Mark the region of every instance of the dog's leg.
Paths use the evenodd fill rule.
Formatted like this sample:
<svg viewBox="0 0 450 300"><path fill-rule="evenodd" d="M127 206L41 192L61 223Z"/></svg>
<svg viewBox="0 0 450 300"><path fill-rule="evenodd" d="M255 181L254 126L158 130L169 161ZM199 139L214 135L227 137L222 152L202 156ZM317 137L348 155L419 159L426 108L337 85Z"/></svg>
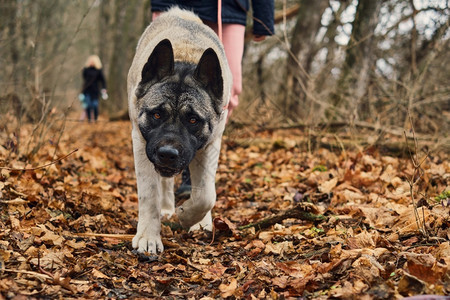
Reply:
<svg viewBox="0 0 450 300"><path fill-rule="evenodd" d="M198 152L196 156L189 166L191 175L192 186L191 197L180 206L176 208L176 212L183 227L188 228L196 224L198 224L191 229L195 229L201 227L208 230L212 230L212 223L210 211L214 207L216 199L215 178L220 151L221 137L217 137L215 141L208 146L204 151Z"/></svg>
<svg viewBox="0 0 450 300"><path fill-rule="evenodd" d="M212 210L208 211L203 219L199 222L190 227L189 231L199 230L202 229L210 231L214 230L213 229L212 220L211 211Z"/></svg>
<svg viewBox="0 0 450 300"><path fill-rule="evenodd" d="M160 231L161 223L160 219L162 190L161 183L161 177L156 172L154 167L148 159L145 150L145 143L137 129L132 129L133 146L138 194L139 214L137 232L132 241L133 248L137 248L138 253L147 252L156 254L164 250L160 235Z"/></svg>
<svg viewBox="0 0 450 300"><path fill-rule="evenodd" d="M174 178L172 177L170 178L162 178L162 198L161 211L161 215L166 215L170 217L175 211L175 203L173 187L174 187Z"/></svg>

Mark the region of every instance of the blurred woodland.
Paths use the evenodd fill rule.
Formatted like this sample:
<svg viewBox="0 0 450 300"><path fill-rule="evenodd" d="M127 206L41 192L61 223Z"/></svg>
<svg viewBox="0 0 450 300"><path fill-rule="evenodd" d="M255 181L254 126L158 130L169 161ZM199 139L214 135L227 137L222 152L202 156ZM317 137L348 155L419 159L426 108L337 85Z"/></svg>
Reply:
<svg viewBox="0 0 450 300"><path fill-rule="evenodd" d="M248 28L244 61L244 87L240 105L233 120L236 125L257 125L261 127L297 126L301 128L354 129L369 129L377 132L377 139L381 140L386 132L402 136L404 130L415 132L441 144L448 144L450 104L449 1L437 0L398 0L394 1L366 0L352 1L276 0L276 35L261 43L252 42L250 34L253 21L249 11ZM107 118L114 119L127 117L126 78L138 38L151 20L150 1L124 0L63 1L59 0L1 0L0 9L0 85L1 141L11 137L24 121L36 124L37 136L42 136L54 120L67 120L71 111L81 111L77 96L81 88L81 70L88 55L98 53L103 63L111 100L101 103L101 113Z"/></svg>
<svg viewBox="0 0 450 300"><path fill-rule="evenodd" d="M301 299L396 299L419 295L416 300L447 299L450 292L450 55L450 0L275 0L276 35L256 44L251 37L252 18L249 12L243 67L243 93L223 136L216 185L217 201L213 211L214 232L182 230L176 217L162 219L162 235L165 251L158 256L136 255L130 242L137 229L138 202L127 108L126 78L139 36L151 21L150 0L0 0L0 300L7 299ZM100 55L108 85L109 100L100 102L100 117L97 123L80 122L81 70L90 54Z"/></svg>

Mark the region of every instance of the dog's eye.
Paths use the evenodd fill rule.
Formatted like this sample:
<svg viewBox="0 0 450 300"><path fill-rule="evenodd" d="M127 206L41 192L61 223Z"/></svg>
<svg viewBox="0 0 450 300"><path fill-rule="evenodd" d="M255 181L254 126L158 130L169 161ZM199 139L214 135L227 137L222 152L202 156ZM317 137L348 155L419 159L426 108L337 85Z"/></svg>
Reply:
<svg viewBox="0 0 450 300"><path fill-rule="evenodd" d="M192 116L189 120L189 123L192 124L196 124L198 122L197 118L193 117Z"/></svg>
<svg viewBox="0 0 450 300"><path fill-rule="evenodd" d="M157 120L161 118L161 115L158 113L154 113L153 116L154 119Z"/></svg>

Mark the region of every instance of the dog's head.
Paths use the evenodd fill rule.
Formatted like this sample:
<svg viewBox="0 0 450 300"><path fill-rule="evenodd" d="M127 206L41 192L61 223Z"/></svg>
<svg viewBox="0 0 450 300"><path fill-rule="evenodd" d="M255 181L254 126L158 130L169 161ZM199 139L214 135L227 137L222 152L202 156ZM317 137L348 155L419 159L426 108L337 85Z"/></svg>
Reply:
<svg viewBox="0 0 450 300"><path fill-rule="evenodd" d="M198 150L203 148L209 141L220 118L222 112L223 82L222 73L218 56L211 48L204 51L198 63L174 61L174 54L172 46L169 40L165 39L156 46L142 69L142 78L136 90L139 128L146 142L146 154L157 170L162 176L169 177L176 175L189 165Z"/></svg>

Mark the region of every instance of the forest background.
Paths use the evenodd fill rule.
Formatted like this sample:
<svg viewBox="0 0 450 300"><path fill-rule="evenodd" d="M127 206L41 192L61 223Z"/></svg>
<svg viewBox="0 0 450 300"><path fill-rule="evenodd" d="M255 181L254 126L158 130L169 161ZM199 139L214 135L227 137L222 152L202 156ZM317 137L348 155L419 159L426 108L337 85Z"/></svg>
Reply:
<svg viewBox="0 0 450 300"><path fill-rule="evenodd" d="M259 43L251 41L252 18L249 11L243 66L243 94L225 132L217 177L217 203L214 211L216 234L188 233L175 225L177 219L165 220L163 227L164 254L157 258L136 256L129 241L136 229L137 199L127 107L126 78L138 38L151 21L150 1L126 0L0 0L0 299L19 297L75 298L192 297L276 298L283 297L362 299L390 299L422 294L444 295L450 293L450 191L449 138L450 120L450 4L448 0L275 0L275 35ZM100 120L95 124L80 122L81 108L78 98L81 88L81 71L88 56L97 53L102 60L108 86L109 100L100 102Z"/></svg>
<svg viewBox="0 0 450 300"><path fill-rule="evenodd" d="M253 123L313 126L320 124L337 127L370 127L382 132L413 127L419 133L426 133L442 142L448 141L449 121L449 12L448 1L431 0L417 1L303 1L277 0L276 5L276 35L263 43L252 43L250 36L252 20L249 13L248 37L245 44L244 67L244 89L241 99L241 106L233 120ZM111 100L102 104L102 112L111 118L124 117L127 106L126 77L138 38L151 20L150 1L65 1L53 0L15 1L3 0L0 9L1 105L1 113L13 111L24 120L38 121L56 108L63 114L69 109L78 109L77 96L81 88L81 70L88 55L98 54L103 62ZM9 128L12 124L3 119L2 126ZM262 108L270 117L261 119ZM259 110L259 114L247 114L250 109Z"/></svg>

